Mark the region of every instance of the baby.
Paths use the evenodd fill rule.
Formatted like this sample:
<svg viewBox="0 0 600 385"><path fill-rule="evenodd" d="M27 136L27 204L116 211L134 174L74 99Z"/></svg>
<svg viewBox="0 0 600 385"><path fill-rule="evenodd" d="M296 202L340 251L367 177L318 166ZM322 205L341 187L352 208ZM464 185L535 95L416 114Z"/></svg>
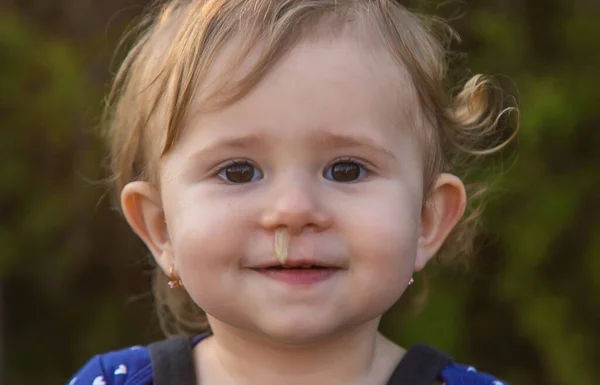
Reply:
<svg viewBox="0 0 600 385"><path fill-rule="evenodd" d="M476 74L454 96L446 93L446 45L452 34L441 22L416 16L393 0L173 0L151 10L141 23L139 36L116 77L106 114L115 184L127 222L147 246L157 263L156 296L161 323L167 335L185 335L145 347L135 347L93 357L71 381L70 385L155 384L249 385L364 384L503 384L492 377L455 363L444 354L419 344L406 350L377 332L381 316L397 301L432 257L445 261L464 255L470 249L474 216L464 216L468 197L482 192L464 185L461 179L471 158L501 149L511 138L500 124L512 109L503 109L501 92L486 78Z"/></svg>

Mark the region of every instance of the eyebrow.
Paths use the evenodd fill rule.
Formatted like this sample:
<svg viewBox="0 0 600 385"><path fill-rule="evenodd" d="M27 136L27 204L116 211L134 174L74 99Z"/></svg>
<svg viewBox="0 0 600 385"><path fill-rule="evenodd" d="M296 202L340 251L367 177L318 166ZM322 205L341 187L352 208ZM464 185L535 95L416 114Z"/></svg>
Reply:
<svg viewBox="0 0 600 385"><path fill-rule="evenodd" d="M352 135L327 132L319 134L317 141L321 144L330 147L361 147L369 149L369 150L384 154L393 159L394 161L398 159L392 150L379 144L373 139L367 136L361 135Z"/></svg>
<svg viewBox="0 0 600 385"><path fill-rule="evenodd" d="M316 142L321 146L333 148L349 148L353 147L358 148L363 148L386 155L392 159L397 160L396 156L392 150L379 144L373 139L367 136L361 135L353 135L330 132L321 132L316 137ZM226 149L239 150L261 147L265 145L266 139L264 135L260 134L251 134L241 136L221 138L209 143L195 154L207 154Z"/></svg>
<svg viewBox="0 0 600 385"><path fill-rule="evenodd" d="M264 136L259 134L250 134L248 135L220 138L210 142L203 148L199 150L196 154L205 154L214 152L225 149L230 149L237 150L263 146L265 142Z"/></svg>

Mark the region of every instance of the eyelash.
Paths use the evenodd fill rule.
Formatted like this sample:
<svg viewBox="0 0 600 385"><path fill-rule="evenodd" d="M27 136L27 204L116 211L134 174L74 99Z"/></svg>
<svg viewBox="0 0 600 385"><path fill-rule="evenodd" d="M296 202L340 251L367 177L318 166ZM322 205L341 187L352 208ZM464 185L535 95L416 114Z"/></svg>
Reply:
<svg viewBox="0 0 600 385"><path fill-rule="evenodd" d="M322 173L323 176L333 166L339 163L354 163L358 165L365 174L362 178L347 182L337 182L340 183L351 184L363 181L373 174L372 168L365 162L353 157L344 157L336 159L329 163ZM253 167L264 177L264 175L259 167L252 161L245 159L234 159L223 163L215 168L214 175L224 183L236 185L246 183L238 183L232 182L220 175L229 168L236 165L249 165Z"/></svg>
<svg viewBox="0 0 600 385"><path fill-rule="evenodd" d="M337 183L351 184L361 182L369 178L373 173L371 166L365 162L359 159L352 157L343 157L334 160L330 162L323 173L324 173L328 170L333 166L339 163L355 163L364 171L365 175L361 178L353 181L347 182L339 182Z"/></svg>
<svg viewBox="0 0 600 385"><path fill-rule="evenodd" d="M234 159L225 162L219 165L215 168L213 173L215 177L216 177L226 184L234 185L241 184L245 183L237 183L229 181L220 175L225 172L229 168L236 165L250 165L256 170L263 176L264 175L259 167L253 162L247 159Z"/></svg>

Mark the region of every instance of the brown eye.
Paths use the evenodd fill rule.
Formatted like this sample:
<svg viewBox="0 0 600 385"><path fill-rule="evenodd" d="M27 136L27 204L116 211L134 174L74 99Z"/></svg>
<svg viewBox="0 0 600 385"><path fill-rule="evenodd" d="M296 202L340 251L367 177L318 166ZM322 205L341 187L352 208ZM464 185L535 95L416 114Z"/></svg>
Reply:
<svg viewBox="0 0 600 385"><path fill-rule="evenodd" d="M262 174L251 164L247 162L238 162L225 167L219 172L218 176L222 179L228 182L236 184L240 184L252 182L258 180L262 178Z"/></svg>
<svg viewBox="0 0 600 385"><path fill-rule="evenodd" d="M343 161L335 163L326 170L324 174L325 178L331 180L338 182L345 183L352 182L356 181L365 176L367 172L363 166L353 161Z"/></svg>

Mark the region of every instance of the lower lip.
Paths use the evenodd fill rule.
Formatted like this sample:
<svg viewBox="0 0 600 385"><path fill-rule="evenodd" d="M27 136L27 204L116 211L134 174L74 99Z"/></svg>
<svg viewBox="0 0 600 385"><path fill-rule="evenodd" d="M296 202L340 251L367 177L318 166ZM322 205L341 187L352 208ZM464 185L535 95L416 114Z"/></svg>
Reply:
<svg viewBox="0 0 600 385"><path fill-rule="evenodd" d="M340 269L332 268L324 268L322 269L254 269L259 273L276 280L291 284L304 285L313 284L327 280L339 272Z"/></svg>

